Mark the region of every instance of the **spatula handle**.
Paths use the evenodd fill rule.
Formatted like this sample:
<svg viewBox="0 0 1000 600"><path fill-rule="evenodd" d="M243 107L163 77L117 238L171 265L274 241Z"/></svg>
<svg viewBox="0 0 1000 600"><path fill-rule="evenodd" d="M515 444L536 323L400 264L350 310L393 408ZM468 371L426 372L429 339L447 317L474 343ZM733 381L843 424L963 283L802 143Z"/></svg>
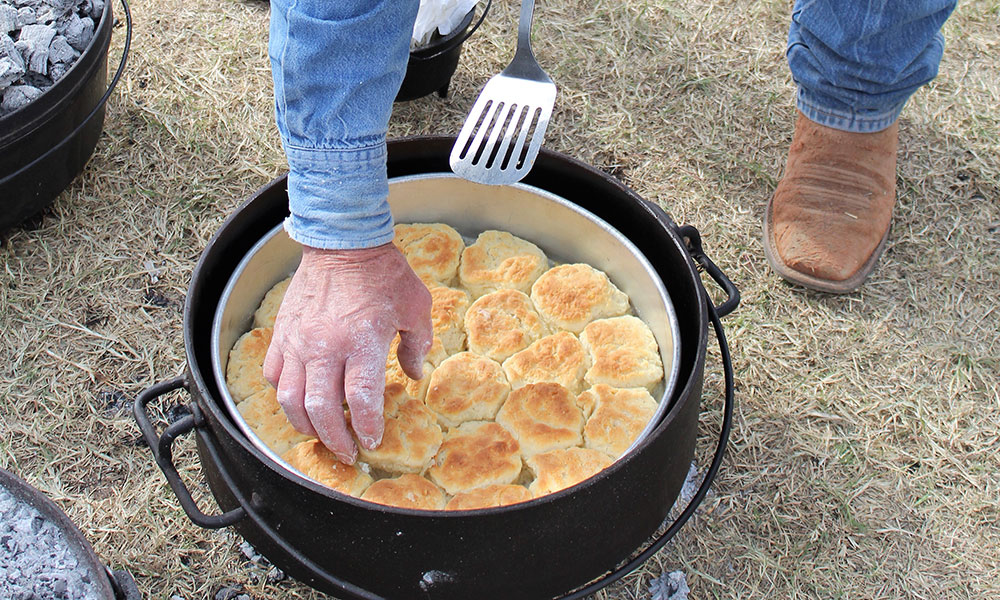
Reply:
<svg viewBox="0 0 1000 600"><path fill-rule="evenodd" d="M521 7L518 30L518 52L525 48L530 55L530 36L531 26L533 18L534 0L522 0Z"/></svg>

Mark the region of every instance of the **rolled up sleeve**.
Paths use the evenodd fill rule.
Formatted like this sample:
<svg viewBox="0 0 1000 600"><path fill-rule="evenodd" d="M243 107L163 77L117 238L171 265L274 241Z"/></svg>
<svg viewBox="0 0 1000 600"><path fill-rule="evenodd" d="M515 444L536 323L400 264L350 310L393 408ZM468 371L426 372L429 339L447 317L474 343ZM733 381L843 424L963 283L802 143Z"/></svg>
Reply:
<svg viewBox="0 0 1000 600"><path fill-rule="evenodd" d="M391 242L393 224L388 202L388 185L386 175L386 133L394 99L405 74L413 23L419 0L272 0L269 51L274 82L276 120L289 166L288 189L290 215L285 223L286 231L298 242L318 248L341 249L370 247Z"/></svg>

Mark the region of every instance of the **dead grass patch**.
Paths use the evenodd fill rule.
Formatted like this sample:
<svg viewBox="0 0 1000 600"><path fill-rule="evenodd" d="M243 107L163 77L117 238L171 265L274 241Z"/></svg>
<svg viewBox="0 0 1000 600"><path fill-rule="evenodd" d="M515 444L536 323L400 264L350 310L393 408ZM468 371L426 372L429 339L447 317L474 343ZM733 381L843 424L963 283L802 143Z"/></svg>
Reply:
<svg viewBox="0 0 1000 600"><path fill-rule="evenodd" d="M869 283L860 292L840 298L794 290L768 270L758 239L764 205L780 174L791 133L793 91L783 56L789 4L786 0L685 3L638 0L540 3L534 41L536 55L560 88L547 146L613 172L645 197L660 202L678 222L696 224L712 257L742 288L744 305L726 321L736 364L738 407L730 453L710 498L676 540L632 575L595 595L601 599L648 598L648 582L666 570L683 569L696 598L998 598L1000 463L1000 208L1000 78L994 64L1000 45L995 1L964 1L946 27L948 46L939 79L913 97L902 118L898 181L899 201L887 252ZM187 521L137 437L127 406L143 387L183 371L181 308L194 263L221 221L251 192L283 171L284 162L272 115L266 44L267 2L183 0L166 5L134 0L135 33L128 70L109 107L104 136L87 168L43 218L11 234L0 249L0 393L6 408L0 423L0 461L56 500L82 528L107 563L130 569L149 598L207 598L223 585L242 585L257 599L320 597L302 584L253 584L235 534L202 531ZM516 30L516 3L497 2L482 29L467 42L448 98L430 97L397 105L390 134L456 133L483 83L511 60ZM699 459L704 466L720 408L718 353L710 352ZM186 477L212 507L188 439L178 455ZM113 58L122 45L121 29L115 32ZM177 393L165 405L189 401Z"/></svg>

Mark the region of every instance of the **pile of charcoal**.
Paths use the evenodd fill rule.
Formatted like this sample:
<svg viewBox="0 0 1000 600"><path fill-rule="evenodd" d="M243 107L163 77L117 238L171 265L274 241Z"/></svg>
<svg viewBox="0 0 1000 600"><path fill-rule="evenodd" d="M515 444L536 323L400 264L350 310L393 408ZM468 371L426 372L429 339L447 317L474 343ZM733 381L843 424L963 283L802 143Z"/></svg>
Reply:
<svg viewBox="0 0 1000 600"><path fill-rule="evenodd" d="M76 553L60 526L49 520L34 507L15 496L5 488L0 485L0 598L15 600L90 600L97 597L100 589L91 579L91 568Z"/></svg>
<svg viewBox="0 0 1000 600"><path fill-rule="evenodd" d="M0 0L0 104L0 117L15 111L31 102L66 74L87 47L94 35L96 25L100 20L106 0Z"/></svg>

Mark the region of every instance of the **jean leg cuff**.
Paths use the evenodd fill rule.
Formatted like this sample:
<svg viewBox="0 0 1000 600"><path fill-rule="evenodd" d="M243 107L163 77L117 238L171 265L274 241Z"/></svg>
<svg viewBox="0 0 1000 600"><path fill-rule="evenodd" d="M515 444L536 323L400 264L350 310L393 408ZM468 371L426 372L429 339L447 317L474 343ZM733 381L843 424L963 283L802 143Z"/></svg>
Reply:
<svg viewBox="0 0 1000 600"><path fill-rule="evenodd" d="M803 88L799 88L796 101L797 108L809 119L819 124L839 130L858 133L871 133L881 131L892 125L899 116L906 101L884 110L858 111L830 108L822 105L815 96L811 94Z"/></svg>

